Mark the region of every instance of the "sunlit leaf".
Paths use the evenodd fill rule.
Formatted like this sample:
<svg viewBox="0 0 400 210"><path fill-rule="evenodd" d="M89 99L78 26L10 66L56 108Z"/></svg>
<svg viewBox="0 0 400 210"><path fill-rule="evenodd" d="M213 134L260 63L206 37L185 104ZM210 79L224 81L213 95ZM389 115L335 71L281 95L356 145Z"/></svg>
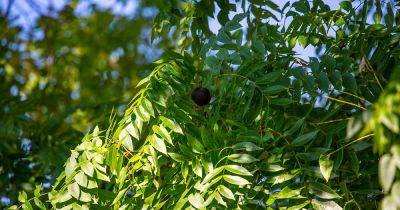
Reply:
<svg viewBox="0 0 400 210"><path fill-rule="evenodd" d="M317 182L310 182L309 185L309 192L323 199L330 199L341 198L335 191L328 186Z"/></svg>
<svg viewBox="0 0 400 210"><path fill-rule="evenodd" d="M258 161L260 161L256 158L255 158L252 156L248 154L232 154L227 157L228 159L234 162L241 163L250 163Z"/></svg>
<svg viewBox="0 0 400 210"><path fill-rule="evenodd" d="M238 176L228 175L223 175L223 179L229 183L236 185L240 185L239 186L251 184L250 182L243 178Z"/></svg>
<svg viewBox="0 0 400 210"><path fill-rule="evenodd" d="M69 195L70 195L75 198L78 199L79 199L80 194L80 190L79 185L75 182L68 185L68 191Z"/></svg>
<svg viewBox="0 0 400 210"><path fill-rule="evenodd" d="M241 166L235 165L225 165L224 167L226 170L238 175L248 176L252 176L252 174L245 168Z"/></svg>
<svg viewBox="0 0 400 210"><path fill-rule="evenodd" d="M223 185L219 185L221 186L218 186L218 190L222 196L224 196L226 198L233 200L235 199L234 195L231 190Z"/></svg>
<svg viewBox="0 0 400 210"><path fill-rule="evenodd" d="M384 154L380 159L379 164L379 179L381 184L384 191L388 191L390 190L395 176L396 168L395 164L392 157L388 154Z"/></svg>
<svg viewBox="0 0 400 210"><path fill-rule="evenodd" d="M170 144L173 145L172 139L169 133L164 126L160 125L161 126L154 125L152 128L155 133L156 133Z"/></svg>
<svg viewBox="0 0 400 210"><path fill-rule="evenodd" d="M319 159L319 162L320 170L325 180L328 182L331 175L331 174L333 167L334 162L331 159L330 161L330 157L326 155L321 155Z"/></svg>
<svg viewBox="0 0 400 210"><path fill-rule="evenodd" d="M165 144L164 141L155 135L150 135L152 136L148 136L148 138L147 138L149 142L155 149L164 154L167 154L167 149Z"/></svg>
<svg viewBox="0 0 400 210"><path fill-rule="evenodd" d="M235 144L231 147L234 149L243 149L247 151L252 151L261 150L262 148L251 142L242 142Z"/></svg>
<svg viewBox="0 0 400 210"><path fill-rule="evenodd" d="M196 194L191 194L188 196L188 200L192 206L195 206L193 207L200 209L198 208L202 208L204 202L204 198L198 193L194 193Z"/></svg>

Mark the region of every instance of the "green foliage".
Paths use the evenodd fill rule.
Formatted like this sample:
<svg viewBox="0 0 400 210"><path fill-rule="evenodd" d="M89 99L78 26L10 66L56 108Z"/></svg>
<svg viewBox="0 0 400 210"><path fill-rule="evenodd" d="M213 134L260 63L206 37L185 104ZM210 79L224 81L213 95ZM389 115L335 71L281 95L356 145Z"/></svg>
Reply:
<svg viewBox="0 0 400 210"><path fill-rule="evenodd" d="M40 194L40 190L35 190L33 197L24 192L19 194L20 207L31 209L33 204L39 207L98 209L203 209L213 207L223 209L262 209L377 209L382 196L381 209L397 209L400 190L398 176L400 148L398 143L400 104L399 36L400 28L396 25L391 2L365 1L354 7L351 1L342 1L338 10L332 10L320 0L308 1L300 0L280 8L271 1L253 0L249 3L235 4L225 1L184 1L177 10L167 3L154 20L153 37L174 32L180 39L176 50L166 50L162 58L155 62L155 69L137 85L140 89L127 108L123 117L117 121L112 117L108 128L102 131L97 127L83 138L82 143L73 149L63 171L48 193ZM191 90L201 84L211 91L213 98L210 104L202 108L197 108L190 99ZM304 47L310 45L316 47L319 55L306 61L300 58L292 50L297 43ZM222 26L217 35L210 32L206 18L214 15L216 5L220 10L216 17ZM281 27L269 22L282 20L289 23ZM377 9L372 23L367 21L368 14Z"/></svg>

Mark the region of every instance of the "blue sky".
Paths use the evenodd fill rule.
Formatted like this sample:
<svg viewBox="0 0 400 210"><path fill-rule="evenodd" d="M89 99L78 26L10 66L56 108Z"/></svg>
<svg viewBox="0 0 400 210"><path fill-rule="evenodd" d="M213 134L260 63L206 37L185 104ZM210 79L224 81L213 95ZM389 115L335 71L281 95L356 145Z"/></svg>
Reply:
<svg viewBox="0 0 400 210"><path fill-rule="evenodd" d="M54 8L55 11L59 10L69 0L15 0L11 11L13 15L17 16L17 22L22 25L27 26L31 25L42 11L43 14L44 12L49 13L49 8ZM140 0L128 0L125 4L117 1L119 0L83 0L79 5L77 10L80 14L84 15L88 13L87 7L90 3L94 3L105 9L111 9L115 13L125 15L132 15L135 13L136 9L140 2ZM337 8L341 0L325 0L323 1L332 8ZM220 26L216 20L210 19L210 24L213 31L216 32ZM282 7L287 1L287 0L272 0L277 4ZM0 5L6 5L10 0L0 0ZM289 0L290 2L294 2L297 0Z"/></svg>

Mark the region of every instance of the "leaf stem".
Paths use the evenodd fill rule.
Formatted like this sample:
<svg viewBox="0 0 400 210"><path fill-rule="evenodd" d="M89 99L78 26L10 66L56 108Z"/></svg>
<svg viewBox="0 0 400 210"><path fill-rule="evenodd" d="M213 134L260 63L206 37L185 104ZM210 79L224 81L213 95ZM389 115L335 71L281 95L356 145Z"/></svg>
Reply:
<svg viewBox="0 0 400 210"><path fill-rule="evenodd" d="M376 135L374 134L370 134L363 136L355 140L350 142L343 146L327 154L327 156L329 156L339 151L340 150L345 148L355 143L363 140L370 137Z"/></svg>

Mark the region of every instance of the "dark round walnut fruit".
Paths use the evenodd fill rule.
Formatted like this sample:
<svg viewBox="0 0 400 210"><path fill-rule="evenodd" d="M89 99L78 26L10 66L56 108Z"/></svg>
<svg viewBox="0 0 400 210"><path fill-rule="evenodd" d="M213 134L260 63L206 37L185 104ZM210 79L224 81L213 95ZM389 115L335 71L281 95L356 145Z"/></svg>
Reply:
<svg viewBox="0 0 400 210"><path fill-rule="evenodd" d="M203 106L208 104L209 103L211 99L211 95L210 91L206 88L200 87L196 87L192 92L191 97L194 102L199 106Z"/></svg>

